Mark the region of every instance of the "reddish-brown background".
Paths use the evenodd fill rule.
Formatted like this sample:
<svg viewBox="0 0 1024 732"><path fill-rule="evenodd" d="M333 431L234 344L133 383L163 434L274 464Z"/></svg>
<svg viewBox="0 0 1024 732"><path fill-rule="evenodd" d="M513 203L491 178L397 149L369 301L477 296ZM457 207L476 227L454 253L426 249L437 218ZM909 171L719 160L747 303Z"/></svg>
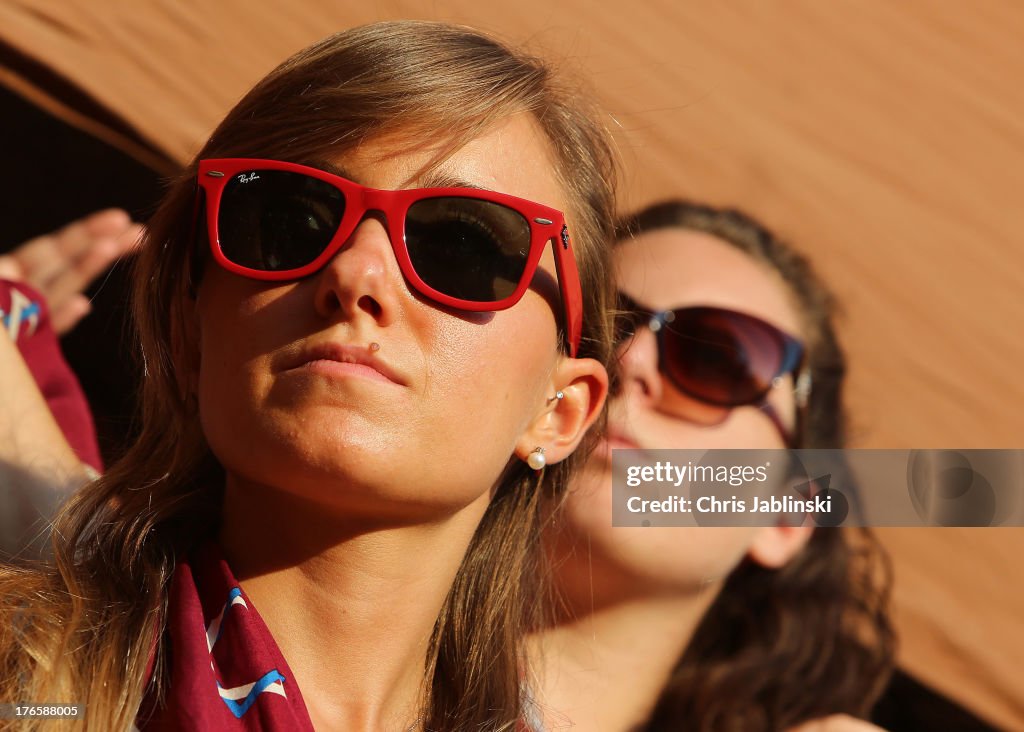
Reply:
<svg viewBox="0 0 1024 732"><path fill-rule="evenodd" d="M846 307L841 332L852 362L849 398L859 447L1024 447L1024 335L1024 205L1024 6L1009 0L972 3L893 3L882 0L688 2L656 0L633 3L527 0L494 8L470 0L364 3L292 2L66 2L8 1L0 7L0 43L41 63L70 86L46 82L15 63L0 67L0 82L150 164L168 170L188 159L221 116L249 86L288 54L335 30L373 20L407 17L446 20L472 24L528 46L588 79L610 112L625 163L624 208L679 194L747 209L809 252ZM1016 529L880 531L893 554L897 575L896 607L903 642L900 660L910 671L1001 727L1024 727L1024 650L1021 530Z"/></svg>

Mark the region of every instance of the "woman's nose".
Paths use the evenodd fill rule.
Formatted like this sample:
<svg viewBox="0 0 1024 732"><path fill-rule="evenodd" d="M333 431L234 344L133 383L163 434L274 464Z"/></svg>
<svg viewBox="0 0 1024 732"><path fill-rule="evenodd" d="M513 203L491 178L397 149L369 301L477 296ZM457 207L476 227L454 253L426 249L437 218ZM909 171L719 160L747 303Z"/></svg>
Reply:
<svg viewBox="0 0 1024 732"><path fill-rule="evenodd" d="M659 366L659 359L657 339L655 335L650 329L643 327L638 329L635 335L621 346L618 353L622 387L631 397L640 399L649 403L655 403L661 399L663 386Z"/></svg>
<svg viewBox="0 0 1024 732"><path fill-rule="evenodd" d="M383 327L394 319L400 296L400 288L406 287L391 245L387 228L383 219L372 215L361 221L341 248L317 275L319 279L315 295L315 306L318 314L326 318L335 318L342 314L352 318L360 311L370 316Z"/></svg>

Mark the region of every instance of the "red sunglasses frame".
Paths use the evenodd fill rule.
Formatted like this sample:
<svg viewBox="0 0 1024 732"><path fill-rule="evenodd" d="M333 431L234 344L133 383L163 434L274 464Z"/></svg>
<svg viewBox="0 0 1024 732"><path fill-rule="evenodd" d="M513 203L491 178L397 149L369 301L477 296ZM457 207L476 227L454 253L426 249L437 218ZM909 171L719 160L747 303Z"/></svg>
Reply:
<svg viewBox="0 0 1024 732"><path fill-rule="evenodd" d="M206 194L207 225L212 255L220 266L232 273L257 280L278 281L297 279L313 274L323 268L343 246L369 211L384 213L390 242L401 272L411 286L426 297L448 307L471 311L496 311L510 308L520 300L530 285L547 242L552 244L565 318L566 337L571 358L576 356L582 329L582 293L575 259L563 214L558 210L517 197L482 189L453 187L421 188L392 191L372 189L319 169L299 164L267 159L229 158L200 160L198 171L198 183ZM467 198L493 202L514 210L525 218L530 227L530 249L520 281L512 294L496 302L478 302L449 296L431 287L419 277L411 261L405 238L405 221L408 210L414 202L437 197ZM301 268L278 271L266 271L249 268L230 261L224 254L219 241L218 218L221 199L227 182L237 175L261 170L286 171L311 177L332 185L344 195L345 209L337 230L324 250L316 259Z"/></svg>

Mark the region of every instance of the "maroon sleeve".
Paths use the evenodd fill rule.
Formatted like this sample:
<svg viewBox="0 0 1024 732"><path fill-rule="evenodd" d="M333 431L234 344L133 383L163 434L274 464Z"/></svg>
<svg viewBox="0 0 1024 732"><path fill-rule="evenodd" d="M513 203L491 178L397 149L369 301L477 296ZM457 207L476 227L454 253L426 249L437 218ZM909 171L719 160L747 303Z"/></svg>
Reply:
<svg viewBox="0 0 1024 732"><path fill-rule="evenodd" d="M0 280L0 337L10 337L17 346L64 435L81 460L98 471L103 470L92 416L86 399L78 381L63 356L55 333L50 325L45 299L36 291L22 283Z"/></svg>

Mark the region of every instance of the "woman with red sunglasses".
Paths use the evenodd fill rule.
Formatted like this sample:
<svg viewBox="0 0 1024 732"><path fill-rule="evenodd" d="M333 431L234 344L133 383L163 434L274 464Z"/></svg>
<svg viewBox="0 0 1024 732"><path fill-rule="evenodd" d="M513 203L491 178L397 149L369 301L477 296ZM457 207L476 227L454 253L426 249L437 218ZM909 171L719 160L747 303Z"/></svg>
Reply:
<svg viewBox="0 0 1024 732"><path fill-rule="evenodd" d="M611 449L841 447L845 441L841 392L845 363L832 327L833 302L805 259L753 220L739 212L675 201L649 207L622 223L615 257L620 293L619 387L610 404L608 436L577 479L560 520L546 536L564 602L552 626L535 638L535 653L544 663L536 688L546 715L534 727L559 730L566 719L585 730L782 731L813 722L816 730L872 729L863 721L885 681L892 659L892 633L886 614L887 582L878 580L885 563L869 534L852 543L836 529L778 526L759 528L612 528Z"/></svg>
<svg viewBox="0 0 1024 732"><path fill-rule="evenodd" d="M557 82L544 65L468 28L404 21L367 26L332 36L284 62L243 98L172 186L151 223L139 257L134 305L145 375L140 435L124 459L74 497L55 523L55 565L43 572L0 570L0 699L82 704L90 729L297 730L508 730L521 718L522 633L535 622L540 522L568 481L576 452L603 405L613 338L605 316L611 294L607 249L613 217L613 158L607 136L577 93Z"/></svg>

